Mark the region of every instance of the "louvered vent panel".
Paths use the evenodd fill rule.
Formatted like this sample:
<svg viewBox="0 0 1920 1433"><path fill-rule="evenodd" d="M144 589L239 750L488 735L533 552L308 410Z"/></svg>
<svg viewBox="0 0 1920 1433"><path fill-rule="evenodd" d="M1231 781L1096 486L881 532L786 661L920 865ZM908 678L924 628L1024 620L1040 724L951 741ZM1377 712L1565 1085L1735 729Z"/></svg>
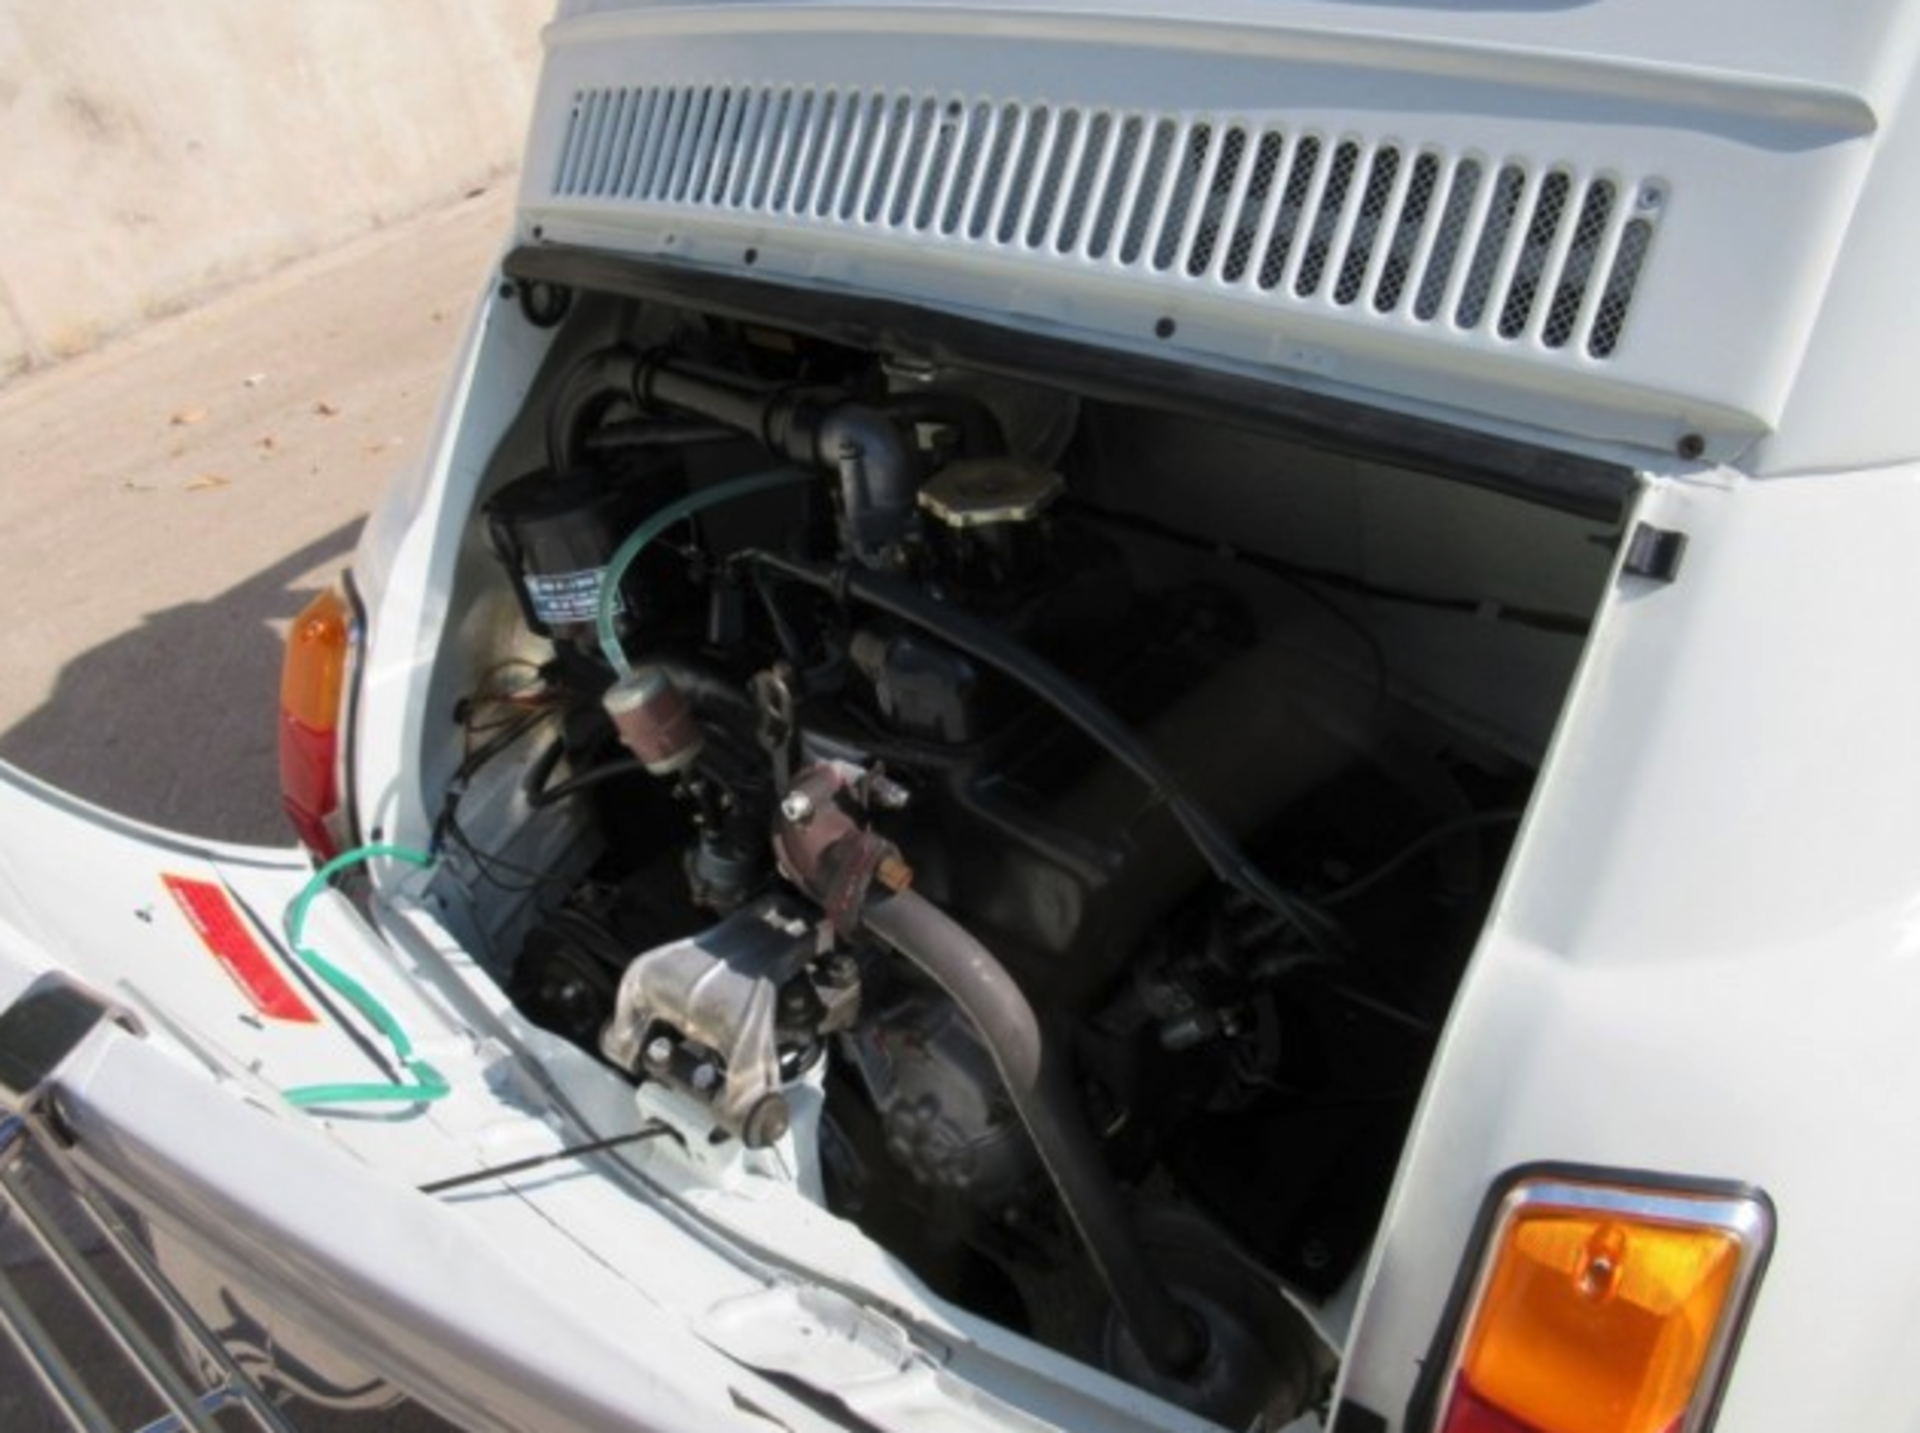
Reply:
<svg viewBox="0 0 1920 1433"><path fill-rule="evenodd" d="M1651 213L1633 213L1638 186L1611 175L1447 151L1203 116L1169 116L859 90L717 86L612 88L577 93L552 183L553 196L716 210L800 223L858 228L1143 274L1161 282L1218 287L1293 307L1322 307L1609 359L1619 350L1655 234Z"/></svg>

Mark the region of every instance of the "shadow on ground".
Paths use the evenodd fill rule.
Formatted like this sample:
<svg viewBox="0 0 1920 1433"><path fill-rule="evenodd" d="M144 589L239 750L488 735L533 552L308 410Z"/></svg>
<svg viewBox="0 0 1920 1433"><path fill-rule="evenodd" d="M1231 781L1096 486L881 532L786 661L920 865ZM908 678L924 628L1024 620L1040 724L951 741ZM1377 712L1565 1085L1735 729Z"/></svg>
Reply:
<svg viewBox="0 0 1920 1433"><path fill-rule="evenodd" d="M327 534L206 602L191 602L149 615L134 629L72 659L63 667L50 700L0 735L0 758L92 802L149 823L201 837L249 843L284 844L292 839L279 807L276 732L281 643L273 624L293 618L312 593L302 581L317 568L343 561L359 528L353 521Z"/></svg>

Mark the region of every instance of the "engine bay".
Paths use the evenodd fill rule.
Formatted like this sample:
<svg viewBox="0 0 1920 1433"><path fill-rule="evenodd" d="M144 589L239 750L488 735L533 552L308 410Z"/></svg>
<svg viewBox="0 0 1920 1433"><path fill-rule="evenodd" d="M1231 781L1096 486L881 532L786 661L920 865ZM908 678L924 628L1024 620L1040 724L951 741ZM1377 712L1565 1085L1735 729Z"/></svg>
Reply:
<svg viewBox="0 0 1920 1433"><path fill-rule="evenodd" d="M522 291L524 321L549 339L486 475L464 544L423 769L438 845L466 869L471 933L518 1010L668 1101L688 1137L758 1149L800 1140L827 1209L854 1223L942 1297L1231 1427L1278 1427L1326 1398L1333 1361L1300 1312L1357 1281L1450 1000L1486 915L1618 540L1617 525L1416 467L1301 439L1280 420L1226 422L1155 389L1035 373L667 305Z"/></svg>

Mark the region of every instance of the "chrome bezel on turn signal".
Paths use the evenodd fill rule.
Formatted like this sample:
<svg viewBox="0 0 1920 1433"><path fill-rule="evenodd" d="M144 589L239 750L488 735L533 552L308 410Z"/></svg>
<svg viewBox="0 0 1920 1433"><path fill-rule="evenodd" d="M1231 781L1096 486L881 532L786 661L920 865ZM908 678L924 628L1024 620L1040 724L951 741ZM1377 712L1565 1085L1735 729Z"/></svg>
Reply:
<svg viewBox="0 0 1920 1433"><path fill-rule="evenodd" d="M1513 1170L1496 1182L1482 1210L1423 1375L1409 1409L1408 1428L1436 1432L1447 1427L1469 1349L1488 1308L1489 1288L1508 1238L1530 1215L1559 1210L1571 1215L1600 1215L1649 1229L1709 1231L1727 1236L1738 1249L1737 1260L1720 1303L1677 1433L1706 1433L1712 1426L1754 1296L1772 1248L1776 1224L1772 1203L1761 1190L1732 1182L1563 1165L1533 1165Z"/></svg>

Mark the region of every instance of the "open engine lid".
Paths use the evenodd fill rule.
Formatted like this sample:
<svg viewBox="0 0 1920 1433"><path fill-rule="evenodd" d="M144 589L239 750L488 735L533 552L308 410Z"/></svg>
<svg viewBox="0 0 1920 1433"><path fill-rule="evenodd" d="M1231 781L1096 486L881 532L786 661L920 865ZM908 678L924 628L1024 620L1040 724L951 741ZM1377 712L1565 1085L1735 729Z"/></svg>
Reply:
<svg viewBox="0 0 1920 1433"><path fill-rule="evenodd" d="M582 0L553 29L522 185L522 236L783 279L822 290L898 297L1050 333L1242 371L1602 445L1724 460L1778 424L1876 149L1882 119L1904 86L1914 29L1892 3L1750 20L1722 3L1461 6L1219 3L1171 18L1146 5L635 5Z"/></svg>

